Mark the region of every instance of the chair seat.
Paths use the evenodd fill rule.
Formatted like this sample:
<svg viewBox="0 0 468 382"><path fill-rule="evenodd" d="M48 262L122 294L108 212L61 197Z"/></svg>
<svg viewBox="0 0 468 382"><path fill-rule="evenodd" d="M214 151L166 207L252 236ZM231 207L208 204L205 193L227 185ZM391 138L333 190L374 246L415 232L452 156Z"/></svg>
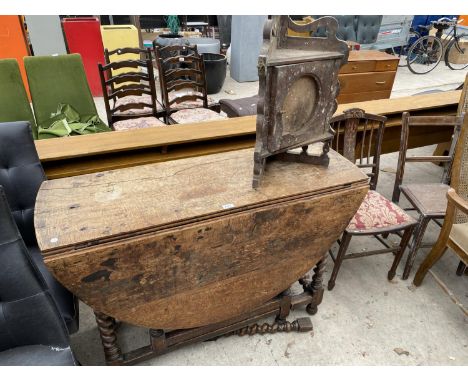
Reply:
<svg viewBox="0 0 468 382"><path fill-rule="evenodd" d="M370 190L367 194L363 202L347 227L347 232L361 233L383 229L396 230L403 229L409 225L417 223L416 221L401 208L387 199L377 192Z"/></svg>
<svg viewBox="0 0 468 382"><path fill-rule="evenodd" d="M221 110L227 114L229 118L237 117L253 115L257 115L257 105L259 97L256 94L255 96L237 99L224 99L218 100L221 106Z"/></svg>
<svg viewBox="0 0 468 382"><path fill-rule="evenodd" d="M430 184L409 184L400 186L401 191L412 205L423 215L437 217L444 217L447 209L447 200L446 196L449 186L441 183L432 183Z"/></svg>
<svg viewBox="0 0 468 382"><path fill-rule="evenodd" d="M144 94L139 96L127 96L117 99L114 105L114 108L119 106L126 105L132 103L143 103L152 104L152 96ZM134 109L123 111L118 111L113 114L117 115L136 115L150 113L152 112L152 108L148 107L145 107L141 109ZM156 104L157 112L162 112L164 109L162 105L157 101Z"/></svg>
<svg viewBox="0 0 468 382"><path fill-rule="evenodd" d="M172 119L179 124L203 122L215 120L223 120L228 118L213 111L209 109L201 108L194 108L192 109L184 109L171 114Z"/></svg>
<svg viewBox="0 0 468 382"><path fill-rule="evenodd" d="M171 105L171 109L176 110L180 110L190 108L203 108L203 102L200 98L196 100L185 101ZM174 98L179 97L186 95L197 95L202 96L202 93L198 92L195 92L191 89L183 89L175 91L168 94L169 101L172 101ZM208 106L216 104L216 101L210 97L207 97Z"/></svg>
<svg viewBox="0 0 468 382"><path fill-rule="evenodd" d="M467 254L468 254L468 223L463 223L459 224L453 224L450 234L450 239L457 245Z"/></svg>
<svg viewBox="0 0 468 382"><path fill-rule="evenodd" d="M114 122L113 127L115 131L121 131L155 127L166 126L164 123L155 117L143 117L141 118L133 118L120 121Z"/></svg>

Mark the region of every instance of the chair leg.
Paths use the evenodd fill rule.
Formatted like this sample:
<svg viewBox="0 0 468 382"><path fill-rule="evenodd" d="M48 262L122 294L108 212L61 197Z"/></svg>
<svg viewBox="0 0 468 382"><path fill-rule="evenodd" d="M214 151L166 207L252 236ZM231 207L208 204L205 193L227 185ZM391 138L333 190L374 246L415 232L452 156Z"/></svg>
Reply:
<svg viewBox="0 0 468 382"><path fill-rule="evenodd" d="M424 235L428 224L431 219L422 215L421 215L415 230L412 243L410 247L407 260L403 274L402 279L405 280L409 277L416 255L421 244L422 239Z"/></svg>
<svg viewBox="0 0 468 382"><path fill-rule="evenodd" d="M456 273L458 276L462 276L464 273L466 269L466 265L461 261L460 261L458 266L457 269Z"/></svg>
<svg viewBox="0 0 468 382"><path fill-rule="evenodd" d="M328 290L332 290L333 289L335 285L335 281L342 262L349 245L352 235L345 231L342 238L338 253L336 257L332 274L328 282Z"/></svg>
<svg viewBox="0 0 468 382"><path fill-rule="evenodd" d="M445 252L447 248L447 241L438 240L435 245L420 266L414 278L413 283L416 286L420 286L425 276L429 270L442 256Z"/></svg>
<svg viewBox="0 0 468 382"><path fill-rule="evenodd" d="M394 277L398 266L404 253L413 232L414 228L414 226L409 226L404 232L400 242L400 248L396 254L393 262L391 268L388 273L388 280L392 280Z"/></svg>

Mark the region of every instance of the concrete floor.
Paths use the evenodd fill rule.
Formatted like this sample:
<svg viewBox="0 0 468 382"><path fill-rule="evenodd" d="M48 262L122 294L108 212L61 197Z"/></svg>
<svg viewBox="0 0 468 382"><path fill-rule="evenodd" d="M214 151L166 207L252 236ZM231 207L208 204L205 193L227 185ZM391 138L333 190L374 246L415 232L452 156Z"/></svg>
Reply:
<svg viewBox="0 0 468 382"><path fill-rule="evenodd" d="M238 337L234 336L192 345L140 364L143 365L468 365L468 276L455 276L458 258L449 250L431 271L449 288L452 297L444 291L432 274L428 274L422 286L416 289L411 283L415 272L428 250L419 250L414 269L407 281L400 280L406 256L402 260L395 279L391 282L387 281L386 275L393 258L390 254L354 259L343 263L333 291L326 291L318 312L312 319L314 328L313 332ZM404 96L435 88L446 90L455 88L462 83L466 73L452 71L440 65L435 72L422 76L413 75L405 67L398 70L392 97ZM80 331L72 336L72 348L82 365L104 365L104 357L92 310L83 303L80 307L81 322ZM378 191L387 197L391 197L397 160L397 153L382 155ZM404 177L414 182L439 182L443 170L433 164L409 164ZM120 343L124 351L148 344L147 330L123 324L119 330ZM222 91L212 98L239 98L255 94L258 89L258 82L238 83L228 77ZM377 240L360 237L351 240L350 251L357 251L378 246ZM435 224L430 224L424 240L430 242L436 240L439 230ZM431 154L434 146L411 150L419 154ZM290 320L308 315L301 309L290 314ZM328 281L333 264L329 257L324 280ZM102 99L96 99L96 104L103 115ZM398 348L407 353L398 355ZM296 283L292 289L300 288ZM403 199L401 205L407 206Z"/></svg>

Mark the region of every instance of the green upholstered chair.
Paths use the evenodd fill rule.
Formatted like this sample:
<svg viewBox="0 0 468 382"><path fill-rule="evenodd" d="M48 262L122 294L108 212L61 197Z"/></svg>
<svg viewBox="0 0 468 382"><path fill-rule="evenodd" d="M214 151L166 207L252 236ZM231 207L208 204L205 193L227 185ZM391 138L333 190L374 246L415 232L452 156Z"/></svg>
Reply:
<svg viewBox="0 0 468 382"><path fill-rule="evenodd" d="M81 56L78 54L67 54L69 55L47 56L32 56L24 58L24 62L28 80L36 122L38 126L41 126L52 117L52 113L56 113L59 104L68 104L82 116L98 115L97 111L86 77ZM98 128L103 131L110 131L107 125L99 119Z"/></svg>
<svg viewBox="0 0 468 382"><path fill-rule="evenodd" d="M34 138L37 139L37 130L35 120L23 82L20 72L18 63L16 59L0 59L0 123L3 122L28 121L31 126Z"/></svg>

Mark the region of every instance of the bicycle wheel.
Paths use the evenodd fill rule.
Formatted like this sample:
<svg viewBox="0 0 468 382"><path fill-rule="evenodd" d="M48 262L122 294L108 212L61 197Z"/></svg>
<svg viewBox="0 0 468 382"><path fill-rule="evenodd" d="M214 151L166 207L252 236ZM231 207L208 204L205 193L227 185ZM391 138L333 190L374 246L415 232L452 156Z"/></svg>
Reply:
<svg viewBox="0 0 468 382"><path fill-rule="evenodd" d="M407 64L410 71L415 74L426 74L433 70L438 64L442 58L443 50L442 42L439 38L431 36L424 36L417 40L409 49L407 57Z"/></svg>
<svg viewBox="0 0 468 382"><path fill-rule="evenodd" d="M468 34L463 34L458 36L451 41L447 47L445 54L445 61L446 65L450 67L450 69L455 70L460 70L466 68L468 65Z"/></svg>

